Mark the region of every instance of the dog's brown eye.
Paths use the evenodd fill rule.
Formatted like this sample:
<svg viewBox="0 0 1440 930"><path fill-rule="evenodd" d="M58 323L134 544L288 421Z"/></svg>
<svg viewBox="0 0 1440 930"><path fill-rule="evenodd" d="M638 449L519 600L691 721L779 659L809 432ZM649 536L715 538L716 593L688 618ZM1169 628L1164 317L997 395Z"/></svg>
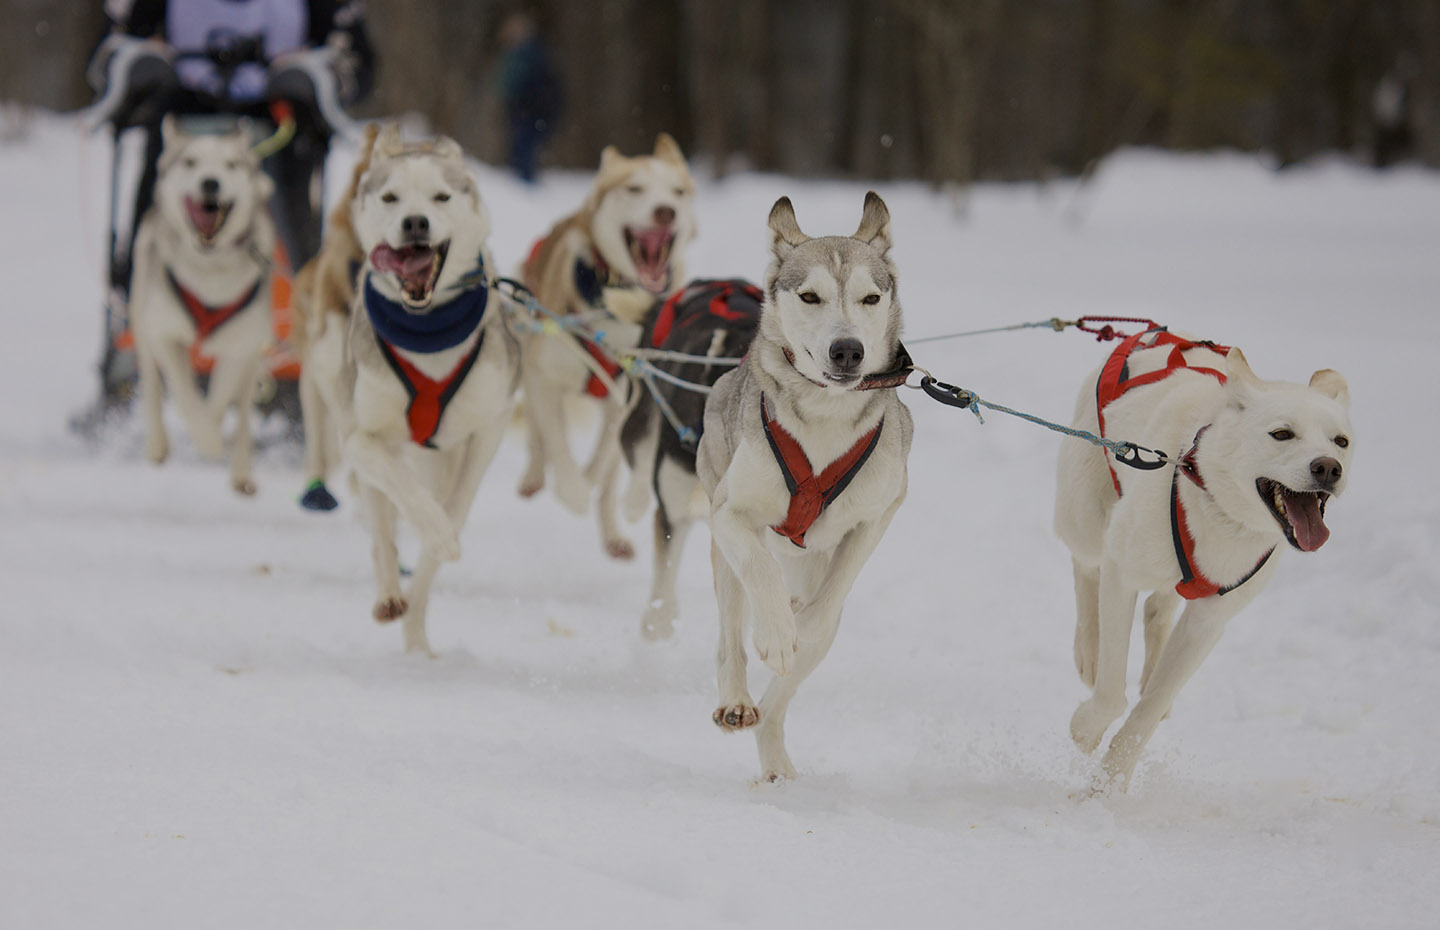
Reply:
<svg viewBox="0 0 1440 930"><path fill-rule="evenodd" d="M807 291L801 293L798 295L803 302L807 304L816 304L820 303L820 298L814 291Z"/></svg>
<svg viewBox="0 0 1440 930"><path fill-rule="evenodd" d="M1285 428L1281 428L1270 432L1269 435L1274 439L1278 441L1287 441L1295 438L1295 434L1292 430Z"/></svg>
<svg viewBox="0 0 1440 930"><path fill-rule="evenodd" d="M875 305L879 303L881 298L879 294L870 294L863 298L861 302L866 305Z"/></svg>
<svg viewBox="0 0 1440 930"><path fill-rule="evenodd" d="M238 162L232 161L226 161L226 169L232 171L237 170L239 166Z"/></svg>
<svg viewBox="0 0 1440 930"><path fill-rule="evenodd" d="M679 198L683 198L688 193L685 188L677 187L673 189L674 195Z"/></svg>
<svg viewBox="0 0 1440 930"><path fill-rule="evenodd" d="M383 203L390 204L398 201L398 196L392 192L387 192L381 196L381 200Z"/></svg>
<svg viewBox="0 0 1440 930"><path fill-rule="evenodd" d="M197 160L193 158L188 157L183 160L183 166L191 170L197 166Z"/></svg>
<svg viewBox="0 0 1440 930"><path fill-rule="evenodd" d="M641 185L627 185L625 189L628 193L635 194L640 194L644 192L644 187Z"/></svg>
<svg viewBox="0 0 1440 930"><path fill-rule="evenodd" d="M1341 435L1335 437L1333 441L1339 448L1348 448L1349 440L1346 436Z"/></svg>
<svg viewBox="0 0 1440 930"><path fill-rule="evenodd" d="M433 200L438 203L448 202L451 198L450 194L443 192L441 192L434 195Z"/></svg>

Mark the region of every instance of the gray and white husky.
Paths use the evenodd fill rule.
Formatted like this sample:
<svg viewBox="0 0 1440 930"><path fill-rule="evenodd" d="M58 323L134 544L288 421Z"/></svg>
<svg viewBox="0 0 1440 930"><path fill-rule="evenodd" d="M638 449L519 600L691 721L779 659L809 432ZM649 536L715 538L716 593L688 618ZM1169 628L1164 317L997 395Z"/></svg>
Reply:
<svg viewBox="0 0 1440 930"><path fill-rule="evenodd" d="M910 367L900 340L902 322L891 245L889 211L879 196L870 191L855 235L811 238L800 230L789 198L780 198L769 215L772 259L765 279L765 302L758 330L744 363L719 379L707 402L696 470L711 502L712 559L721 625L718 665L719 705L712 720L725 731L755 727L763 779L774 781L797 775L784 746L784 714L799 684L818 666L834 640L846 596L904 498L913 421L894 391ZM747 690L744 626L750 618L756 652L776 675L757 706Z"/></svg>

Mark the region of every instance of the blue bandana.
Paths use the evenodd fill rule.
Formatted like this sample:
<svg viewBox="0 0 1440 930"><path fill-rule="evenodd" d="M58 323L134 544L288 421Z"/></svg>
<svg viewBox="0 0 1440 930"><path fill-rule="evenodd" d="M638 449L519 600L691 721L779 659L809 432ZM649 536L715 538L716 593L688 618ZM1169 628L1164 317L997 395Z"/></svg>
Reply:
<svg viewBox="0 0 1440 930"><path fill-rule="evenodd" d="M433 353L459 345L480 326L488 303L488 287L482 285L463 291L448 302L434 307L423 313L413 312L400 303L388 299L376 290L368 273L365 277L364 303L370 322L381 340L408 351Z"/></svg>

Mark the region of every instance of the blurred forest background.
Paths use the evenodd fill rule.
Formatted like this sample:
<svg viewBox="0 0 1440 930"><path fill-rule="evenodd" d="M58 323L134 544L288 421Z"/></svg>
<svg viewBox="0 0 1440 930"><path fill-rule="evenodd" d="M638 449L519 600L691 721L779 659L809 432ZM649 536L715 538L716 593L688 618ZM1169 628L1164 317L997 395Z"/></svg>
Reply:
<svg viewBox="0 0 1440 930"><path fill-rule="evenodd" d="M1328 150L1384 162L1407 157L1440 166L1440 0L536 0L523 6L534 12L563 87L564 108L543 160L548 165L590 167L608 142L628 151L647 150L657 130L668 130L717 171L748 167L804 175L921 178L936 182L1033 178L1078 173L1115 147L1139 144L1186 150L1225 147L1272 152L1282 166ZM417 112L488 161L504 162L505 122L496 87L500 21L519 4L492 0L369 0L366 17L379 60L376 91L358 115ZM83 63L105 27L99 0L0 0L0 99L63 110L87 104Z"/></svg>

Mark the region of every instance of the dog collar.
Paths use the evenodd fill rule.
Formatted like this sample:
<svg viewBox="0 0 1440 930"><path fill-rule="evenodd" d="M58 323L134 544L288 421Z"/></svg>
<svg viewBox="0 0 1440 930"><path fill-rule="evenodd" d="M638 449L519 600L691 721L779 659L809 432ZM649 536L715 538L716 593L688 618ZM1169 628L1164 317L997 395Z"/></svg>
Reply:
<svg viewBox="0 0 1440 930"><path fill-rule="evenodd" d="M421 313L416 313L379 293L374 286L370 274L366 274L363 299L368 318L382 340L409 351L428 353L438 352L461 344L482 322L488 303L489 288L483 285L464 290L449 301Z"/></svg>
<svg viewBox="0 0 1440 930"><path fill-rule="evenodd" d="M254 301L260 289L262 279L257 279L247 291L234 301L220 306L209 305L200 300L194 293L180 283L173 271L167 268L166 275L169 285L188 313L196 327L196 343L202 343L217 329Z"/></svg>
<svg viewBox="0 0 1440 930"><path fill-rule="evenodd" d="M903 345L897 342L897 351L894 363L890 369L865 376L850 390L870 390L896 388L904 384L913 368L913 360ZM795 353L788 347L782 347L786 359L796 371L809 382L819 387L828 388L832 384L814 379L800 371L797 366Z"/></svg>
<svg viewBox="0 0 1440 930"><path fill-rule="evenodd" d="M767 440L791 496L786 516L782 523L770 526L774 532L789 539L796 547L805 548L805 535L822 513L849 485L877 445L883 425L883 418L844 453L817 475L799 443L778 421L770 416L766 399L762 393L761 402L762 423Z"/></svg>

